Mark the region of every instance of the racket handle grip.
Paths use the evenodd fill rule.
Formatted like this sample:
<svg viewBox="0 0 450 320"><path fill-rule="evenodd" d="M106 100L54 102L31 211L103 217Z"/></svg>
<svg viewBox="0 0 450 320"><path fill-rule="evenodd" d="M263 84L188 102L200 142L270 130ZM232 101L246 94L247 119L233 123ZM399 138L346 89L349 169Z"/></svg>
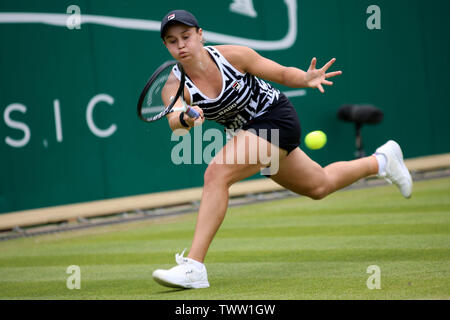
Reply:
<svg viewBox="0 0 450 320"><path fill-rule="evenodd" d="M199 117L200 115L196 110L188 106L186 111L185 112L188 116L195 119Z"/></svg>

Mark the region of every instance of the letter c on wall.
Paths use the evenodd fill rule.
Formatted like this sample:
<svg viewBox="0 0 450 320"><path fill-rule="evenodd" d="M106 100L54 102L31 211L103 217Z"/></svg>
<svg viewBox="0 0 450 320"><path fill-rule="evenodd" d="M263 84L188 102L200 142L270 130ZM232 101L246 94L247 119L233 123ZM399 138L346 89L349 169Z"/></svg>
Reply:
<svg viewBox="0 0 450 320"><path fill-rule="evenodd" d="M98 94L91 99L87 107L86 114L86 118L88 126L92 133L101 138L106 138L110 136L117 130L117 125L113 124L108 128L104 130L98 128L95 124L93 120L93 111L96 105L100 102L106 102L111 105L114 103L114 99L110 96L106 94Z"/></svg>

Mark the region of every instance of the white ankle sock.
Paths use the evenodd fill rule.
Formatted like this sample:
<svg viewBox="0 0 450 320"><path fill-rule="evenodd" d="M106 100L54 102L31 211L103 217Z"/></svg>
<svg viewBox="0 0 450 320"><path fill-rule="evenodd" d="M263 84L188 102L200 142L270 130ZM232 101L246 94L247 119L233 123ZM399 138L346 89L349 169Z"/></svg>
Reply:
<svg viewBox="0 0 450 320"><path fill-rule="evenodd" d="M380 175L384 174L386 170L387 160L386 156L383 154L379 153L375 153L374 155L376 158L378 162L378 174Z"/></svg>

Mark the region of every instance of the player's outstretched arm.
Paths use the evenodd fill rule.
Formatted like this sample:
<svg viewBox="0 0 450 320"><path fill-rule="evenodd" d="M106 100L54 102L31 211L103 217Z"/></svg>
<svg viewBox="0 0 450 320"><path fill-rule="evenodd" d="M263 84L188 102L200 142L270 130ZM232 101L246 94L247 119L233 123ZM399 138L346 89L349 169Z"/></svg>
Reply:
<svg viewBox="0 0 450 320"><path fill-rule="evenodd" d="M342 74L342 71L328 72L327 71L337 59L333 58L320 69L316 69L317 59L313 58L307 72L295 67L287 67L279 64L258 54L257 52L250 48L242 46L222 46L221 51L226 51L231 63L243 71L248 72L256 76L266 80L275 82L293 88L318 88L322 93L324 92L323 85L333 85L333 82L326 79Z"/></svg>

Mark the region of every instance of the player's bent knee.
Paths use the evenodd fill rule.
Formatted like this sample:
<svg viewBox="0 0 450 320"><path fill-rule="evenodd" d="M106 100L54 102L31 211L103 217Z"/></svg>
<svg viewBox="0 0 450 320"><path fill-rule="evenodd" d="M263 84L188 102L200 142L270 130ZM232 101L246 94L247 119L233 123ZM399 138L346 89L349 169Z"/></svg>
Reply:
<svg viewBox="0 0 450 320"><path fill-rule="evenodd" d="M216 171L212 164L210 164L207 168L204 173L204 184L206 185L212 183L213 183L217 176Z"/></svg>
<svg viewBox="0 0 450 320"><path fill-rule="evenodd" d="M229 180L231 180L230 175L227 173L228 171L225 166L218 164L214 163L210 163L207 168L204 174L204 183L205 185L209 185L211 184L216 185L220 183L226 183L227 185L230 184Z"/></svg>

